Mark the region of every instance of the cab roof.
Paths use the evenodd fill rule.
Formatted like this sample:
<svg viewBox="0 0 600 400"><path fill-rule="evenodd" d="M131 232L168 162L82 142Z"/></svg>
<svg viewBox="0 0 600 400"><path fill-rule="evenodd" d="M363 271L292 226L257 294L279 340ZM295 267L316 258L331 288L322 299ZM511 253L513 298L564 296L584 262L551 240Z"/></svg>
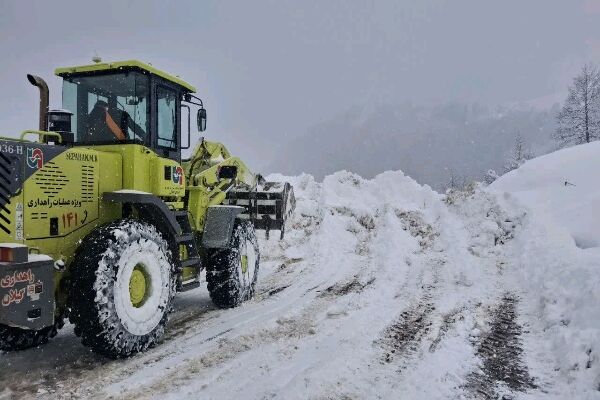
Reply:
<svg viewBox="0 0 600 400"><path fill-rule="evenodd" d="M148 73L156 75L180 86L192 93L196 92L196 88L178 77L174 76L155 68L151 65L137 60L125 60L127 61L109 62L110 63L103 62L80 66L57 68L55 71L55 75L62 77L83 74L89 74L94 72L129 69L134 70L141 70Z"/></svg>

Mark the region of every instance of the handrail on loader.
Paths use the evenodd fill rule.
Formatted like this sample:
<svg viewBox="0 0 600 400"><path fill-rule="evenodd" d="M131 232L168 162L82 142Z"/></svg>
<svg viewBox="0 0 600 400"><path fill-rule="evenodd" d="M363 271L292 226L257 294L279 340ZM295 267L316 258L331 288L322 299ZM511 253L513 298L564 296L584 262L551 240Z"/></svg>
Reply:
<svg viewBox="0 0 600 400"><path fill-rule="evenodd" d="M54 137L58 139L58 143L62 143L62 137L59 133L55 132L46 131L34 130L26 130L22 132L20 136L20 140L25 140L24 137L29 134L36 134L39 136L39 140L40 144L44 137L49 136Z"/></svg>

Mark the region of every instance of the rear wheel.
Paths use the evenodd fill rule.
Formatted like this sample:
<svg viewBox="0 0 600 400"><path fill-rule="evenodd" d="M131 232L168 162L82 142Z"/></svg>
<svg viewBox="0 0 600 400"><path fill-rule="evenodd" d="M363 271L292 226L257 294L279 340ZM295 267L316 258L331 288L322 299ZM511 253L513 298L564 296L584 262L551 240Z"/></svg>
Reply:
<svg viewBox="0 0 600 400"><path fill-rule="evenodd" d="M247 221L238 221L235 225L229 249L208 249L206 259L207 267L206 274L209 293L214 304L222 308L234 307L253 297L258 274L260 257L258 243L253 225Z"/></svg>
<svg viewBox="0 0 600 400"><path fill-rule="evenodd" d="M42 345L46 343L57 334L58 330L64 325L63 319L59 318L54 325L36 331L7 326L0 324L0 350L7 351L11 351L22 350Z"/></svg>
<svg viewBox="0 0 600 400"><path fill-rule="evenodd" d="M112 357L126 357L146 349L156 343L163 334L175 289L174 263L167 243L152 225L133 220L122 220L100 228L85 239L72 265L71 321L75 326L75 332L82 337L83 344L91 347L94 351Z"/></svg>

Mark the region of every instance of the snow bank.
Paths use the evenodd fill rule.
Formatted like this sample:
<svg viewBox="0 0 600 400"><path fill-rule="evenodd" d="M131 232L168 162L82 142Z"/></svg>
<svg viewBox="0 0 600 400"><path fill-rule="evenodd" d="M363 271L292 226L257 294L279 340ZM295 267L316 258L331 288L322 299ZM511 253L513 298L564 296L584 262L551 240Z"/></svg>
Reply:
<svg viewBox="0 0 600 400"><path fill-rule="evenodd" d="M273 391L283 398L419 398L436 399L459 398L467 389L471 373L478 370L480 361L474 354L474 332L486 332L488 310L482 304L493 306L505 291L497 283L497 267L500 250L496 243L509 240L520 215L506 214L497 203L494 196L479 190L467 194L455 193L452 201L398 171L388 171L368 180L353 173L342 171L328 176L319 184L308 174L298 177L268 176L268 180L289 180L293 185L299 203L285 240L265 251L269 258L278 257L310 260L311 267L304 269L296 284L317 285L321 294L316 298L328 300L324 314L310 313L316 335L296 346L303 349L301 358L289 363ZM246 389L247 398L262 398L259 393L253 394ZM307 246L302 244L309 232L312 237Z"/></svg>
<svg viewBox="0 0 600 400"><path fill-rule="evenodd" d="M513 197L529 208L531 214L527 225L516 242L514 260L517 269L514 279L515 285L520 286L528 298L527 307L530 314L538 319L545 344L538 343L540 351L552 354L556 371L568 386L570 395L579 398L585 394L589 397L600 397L598 390L600 383L600 246L600 141L566 149L529 161L519 168L500 178L489 187L491 191L503 193L505 197Z"/></svg>
<svg viewBox="0 0 600 400"><path fill-rule="evenodd" d="M549 154L526 162L523 166L503 176L489 186L491 190L511 193L527 206L535 210L536 214L553 220L569 232L579 247L584 248L596 247L600 246L600 141L588 144L576 146Z"/></svg>

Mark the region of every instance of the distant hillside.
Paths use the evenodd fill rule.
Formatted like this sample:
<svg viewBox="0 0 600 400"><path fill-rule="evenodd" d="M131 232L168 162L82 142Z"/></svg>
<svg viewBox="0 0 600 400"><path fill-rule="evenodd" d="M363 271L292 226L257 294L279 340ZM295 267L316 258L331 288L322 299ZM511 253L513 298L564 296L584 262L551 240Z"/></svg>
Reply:
<svg viewBox="0 0 600 400"><path fill-rule="evenodd" d="M554 129L556 109L541 111L532 107L522 108L515 107L490 109L479 105L447 104L435 107L419 107L411 105L392 106L384 105L367 110L354 109L312 128L303 136L292 141L270 165L267 171L275 171L287 174L310 173L319 178L335 171L346 169L367 177L371 177L383 171L401 169L418 181L439 189L447 183L451 172L472 179L478 179L490 168L501 172L504 163L518 133L529 143L534 154L543 154L552 148L551 133Z"/></svg>

